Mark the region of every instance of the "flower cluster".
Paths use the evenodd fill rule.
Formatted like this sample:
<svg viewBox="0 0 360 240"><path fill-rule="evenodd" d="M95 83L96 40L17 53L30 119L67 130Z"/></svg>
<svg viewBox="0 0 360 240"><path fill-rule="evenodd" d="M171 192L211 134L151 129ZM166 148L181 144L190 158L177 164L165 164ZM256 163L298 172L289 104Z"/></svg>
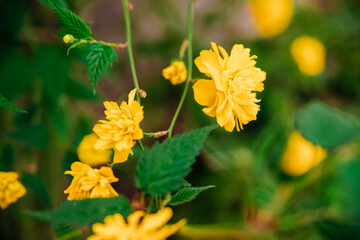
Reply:
<svg viewBox="0 0 360 240"><path fill-rule="evenodd" d="M11 204L15 202L20 198L26 194L26 190L24 186L17 180L19 176L20 175L16 172L0 172L0 205L1 209L5 209Z"/></svg>
<svg viewBox="0 0 360 240"><path fill-rule="evenodd" d="M260 92L264 90L263 82L266 77L266 73L255 67L256 61L254 60L256 56L250 56L250 50L239 44L233 46L230 56L222 47L218 47L215 43L211 43L213 50L205 50L201 51L200 56L195 59L195 63L201 73L205 73L212 80L199 79L193 86L195 100L201 105L206 106L203 110L204 113L212 117L216 117L217 121L220 126L224 127L226 131L232 131L236 125L237 131L250 121L256 120L256 116L260 108L256 103L260 101L256 97L256 92Z"/></svg>
<svg viewBox="0 0 360 240"><path fill-rule="evenodd" d="M175 224L163 226L165 224L169 221L173 214L172 209L167 207L160 210L156 213L147 215L145 216L145 211L137 211L131 214L127 219L127 224L122 215L118 214L107 216L104 221L104 224L100 223L94 224L92 228L94 235L90 236L87 240L105 240L109 239L116 240L164 240L168 237L176 232L185 225L186 221L185 219L181 220ZM143 218L140 224L140 219Z"/></svg>
<svg viewBox="0 0 360 240"><path fill-rule="evenodd" d="M127 104L124 100L119 107L116 102L104 102L105 109L105 113L107 120L100 120L99 123L94 126L93 130L99 138L94 145L95 149L101 150L114 149L114 163L120 163L127 160L129 154L133 154L132 149L134 145L134 140L138 140L143 138L143 132L139 125L144 117L143 108L138 101L134 100L137 89L133 89L129 94Z"/></svg>
<svg viewBox="0 0 360 240"><path fill-rule="evenodd" d="M166 68L162 70L162 74L164 78L170 80L171 84L175 85L183 83L185 80L186 82L187 74L187 70L183 61L174 61L171 65Z"/></svg>
<svg viewBox="0 0 360 240"><path fill-rule="evenodd" d="M98 138L95 134L89 134L85 136L84 137L80 143L77 150L78 157L80 161L87 164L91 166L95 166L107 163L110 161L111 155L112 154L110 150L98 150L94 148L94 146Z"/></svg>
<svg viewBox="0 0 360 240"><path fill-rule="evenodd" d="M117 192L113 188L110 184L119 180L115 177L111 168L109 167L102 167L99 169L92 169L89 165L79 162L74 162L71 166L71 171L66 171L65 174L69 174L74 177L72 181L70 186L63 192L69 195L67 200L79 200L87 198L105 198L118 196Z"/></svg>
<svg viewBox="0 0 360 240"><path fill-rule="evenodd" d="M305 173L315 166L319 164L326 156L326 151L319 146L315 146L310 142L303 138L300 132L296 131L289 136L286 148L281 160L280 165L283 171L288 174L294 176L298 176Z"/></svg>

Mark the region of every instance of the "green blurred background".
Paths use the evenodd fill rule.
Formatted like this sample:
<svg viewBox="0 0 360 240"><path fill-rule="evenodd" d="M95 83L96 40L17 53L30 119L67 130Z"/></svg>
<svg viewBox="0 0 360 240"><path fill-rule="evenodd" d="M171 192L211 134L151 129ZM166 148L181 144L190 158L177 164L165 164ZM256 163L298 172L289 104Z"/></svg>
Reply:
<svg viewBox="0 0 360 240"><path fill-rule="evenodd" d="M257 32L246 1L226 0L198 0L195 5L194 34L194 57L203 49L210 49L210 42L214 41L229 51L234 43L242 43L258 56L257 66L266 72L265 90L259 94L261 110L256 121L249 123L242 132L227 133L219 128L208 138L205 148L187 180L195 186L214 184L218 187L203 193L193 202L174 208L175 219L187 218L190 225L211 225L210 229L235 229L249 233L260 234L258 239L360 239L360 208L358 202L360 198L360 137L328 152L328 157L317 167L302 176L292 178L281 172L278 166L288 135L294 128L294 114L302 106L316 98L360 120L360 0L296 0L294 16L285 32L271 38L264 38ZM55 236L50 224L38 221L24 214L24 209L41 210L53 209L67 198L63 193L72 179L63 174L77 158L76 149L83 136L91 132L94 124L103 117L103 100L122 101L133 87L132 79L126 50L116 50L120 61L99 81L96 96L92 94L86 72L86 52L81 47L73 50L66 56L67 46L60 40L64 33L53 10L47 7L44 0L0 0L0 93L21 108L27 110L29 114L20 114L4 108L0 108L0 171L19 171L28 192L26 196L0 213L0 239L50 239ZM134 0L131 15L135 62L141 88L147 92L147 98L143 100L145 116L142 126L145 132L167 129L182 93L183 85L173 86L161 76L161 72L178 54L179 48L186 35L186 0ZM125 42L125 29L120 0L69 0L66 5L89 23L97 39L112 42ZM300 72L291 55L290 48L292 41L302 35L308 35L316 38L324 44L327 54L325 71L319 75L311 77ZM215 119L205 116L193 98L191 89L173 132L178 133L214 123ZM129 161L115 168L115 174L120 180L115 186L118 192L132 199L137 195L133 177L137 153ZM195 67L194 78L203 77ZM145 145L151 145L153 140L145 139ZM208 236L193 239L212 239Z"/></svg>

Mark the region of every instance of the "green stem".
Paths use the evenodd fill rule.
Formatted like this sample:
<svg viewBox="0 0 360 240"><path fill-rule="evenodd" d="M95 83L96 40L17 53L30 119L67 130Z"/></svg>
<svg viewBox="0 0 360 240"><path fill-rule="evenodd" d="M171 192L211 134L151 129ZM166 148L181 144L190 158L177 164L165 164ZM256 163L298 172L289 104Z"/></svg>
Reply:
<svg viewBox="0 0 360 240"><path fill-rule="evenodd" d="M151 211L153 206L154 200L154 196L151 196L150 200L149 201L149 205L147 207L145 216L146 215L148 215Z"/></svg>
<svg viewBox="0 0 360 240"><path fill-rule="evenodd" d="M128 7L127 0L122 0L123 9L125 21L126 33L126 40L128 52L129 60L134 83L136 89L140 89L137 77L134 61L132 46L131 33L131 24L129 11ZM144 148L141 140L138 140L139 146L143 152ZM138 92L137 90L136 95L137 100L141 105L141 100Z"/></svg>
<svg viewBox="0 0 360 240"><path fill-rule="evenodd" d="M173 129L176 121L181 109L187 94L189 83L192 78L192 68L193 62L192 47L193 43L192 39L193 31L193 11L192 0L188 0L188 12L187 33L187 37L189 42L188 47L188 55L187 53L188 59L187 61L188 67L187 66L188 72L188 78L185 84L185 85L181 99L178 106L171 123L169 128L168 137L171 138Z"/></svg>
<svg viewBox="0 0 360 240"><path fill-rule="evenodd" d="M140 89L138 82L135 66L134 61L132 46L131 33L131 27L130 16L128 7L127 0L122 0L123 9L125 21L126 33L126 40L129 58L130 65L134 83L135 87L135 88ZM141 104L139 93L137 91L136 95L137 101ZM141 142L139 139L139 143ZM140 146L142 145L141 143Z"/></svg>

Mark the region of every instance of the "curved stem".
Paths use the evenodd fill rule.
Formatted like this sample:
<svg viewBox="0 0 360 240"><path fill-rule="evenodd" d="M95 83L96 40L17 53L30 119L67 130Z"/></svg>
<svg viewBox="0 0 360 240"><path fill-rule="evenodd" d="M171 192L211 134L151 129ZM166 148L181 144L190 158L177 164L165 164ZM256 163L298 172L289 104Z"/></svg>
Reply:
<svg viewBox="0 0 360 240"><path fill-rule="evenodd" d="M172 131L183 104L188 90L189 83L192 78L192 67L193 63L192 48L193 43L192 39L193 31L193 11L192 0L188 0L188 15L187 30L188 46L188 50L187 54L188 58L187 62L188 68L187 66L188 72L188 80L186 81L182 96L169 128L168 136L170 139L172 135Z"/></svg>
<svg viewBox="0 0 360 240"><path fill-rule="evenodd" d="M137 77L136 72L134 61L132 46L131 35L131 26L130 17L127 0L122 0L123 9L125 21L126 33L126 40L128 52L129 59L132 75L135 87L135 88L140 89ZM139 93L137 91L136 95L137 101L141 104Z"/></svg>

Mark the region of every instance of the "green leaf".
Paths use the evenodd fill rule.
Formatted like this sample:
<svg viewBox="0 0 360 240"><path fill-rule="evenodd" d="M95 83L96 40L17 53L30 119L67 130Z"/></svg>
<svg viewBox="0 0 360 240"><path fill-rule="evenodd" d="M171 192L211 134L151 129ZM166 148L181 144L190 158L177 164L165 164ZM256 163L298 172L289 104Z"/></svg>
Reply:
<svg viewBox="0 0 360 240"><path fill-rule="evenodd" d="M60 21L66 29L67 33L73 35L75 38L80 39L86 39L91 36L91 30L83 20L75 14L69 10L60 6L52 1L48 1L58 16Z"/></svg>
<svg viewBox="0 0 360 240"><path fill-rule="evenodd" d="M354 137L360 133L360 127L358 123L353 119L336 109L330 107L320 102L314 102L302 108L297 114L296 117L296 124L297 128L302 132L303 137L315 144L321 146L325 148L334 148L343 144L350 140Z"/></svg>
<svg viewBox="0 0 360 240"><path fill-rule="evenodd" d="M94 96L88 86L85 85L77 81L70 79L68 80L66 87L65 92L68 96L80 99L89 100L95 100L96 98L96 96Z"/></svg>
<svg viewBox="0 0 360 240"><path fill-rule="evenodd" d="M138 161L136 171L136 184L139 189L154 196L160 196L170 192L175 191L183 187L184 183L183 179L191 170L191 165L195 162L195 158L199 153L207 136L216 126L212 125L176 136L174 138L165 140L162 144L155 143L151 149L146 149L141 155Z"/></svg>
<svg viewBox="0 0 360 240"><path fill-rule="evenodd" d="M168 204L168 205L175 206L188 202L189 202L196 198L198 194L208 189L216 187L212 185L209 186L199 187L187 187L180 190L174 195L172 196L171 200Z"/></svg>
<svg viewBox="0 0 360 240"><path fill-rule="evenodd" d="M42 201L46 204L46 206L50 208L52 206L50 198L48 192L44 183L43 179L38 176L34 174L27 174L22 177L22 181L27 187L27 189L31 189L34 194Z"/></svg>
<svg viewBox="0 0 360 240"><path fill-rule="evenodd" d="M16 107L7 99L1 95L0 96L0 106L6 107L12 110L22 113L27 113L27 111L21 109Z"/></svg>
<svg viewBox="0 0 360 240"><path fill-rule="evenodd" d="M104 46L103 44L96 43L98 44L91 44L89 52L87 56L88 73L92 86L94 95L96 91L96 87L97 83L101 76L103 76L110 67L112 67L113 61L118 61L117 56L113 48L108 46Z"/></svg>
<svg viewBox="0 0 360 240"><path fill-rule="evenodd" d="M104 218L109 215L114 215L112 214L118 213L122 214L125 218L132 213L132 210L129 203L127 199L121 196L117 197L109 198L97 198L87 199L76 201L65 201L59 208L55 210L50 212L30 211L26 211L27 214L41 220L50 221L57 225L60 224L77 225L81 226L88 225L99 222L103 222Z"/></svg>
<svg viewBox="0 0 360 240"><path fill-rule="evenodd" d="M16 131L8 133L7 135L17 140L22 143L31 147L39 148L43 148L47 146L48 146L49 140L47 129L42 125L22 124L24 125L19 126L19 127Z"/></svg>

